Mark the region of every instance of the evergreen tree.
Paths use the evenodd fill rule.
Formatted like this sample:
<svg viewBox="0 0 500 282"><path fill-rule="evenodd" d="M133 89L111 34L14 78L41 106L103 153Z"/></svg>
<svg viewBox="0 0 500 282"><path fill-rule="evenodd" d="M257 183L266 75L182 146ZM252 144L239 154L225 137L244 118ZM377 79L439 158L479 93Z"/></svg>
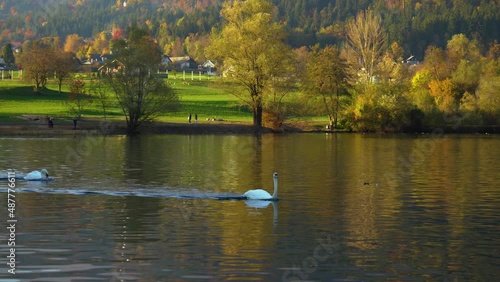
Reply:
<svg viewBox="0 0 500 282"><path fill-rule="evenodd" d="M12 47L10 43L7 43L3 46L2 51L2 55L5 63L7 67L11 67L13 66L15 62L15 58L13 52Z"/></svg>

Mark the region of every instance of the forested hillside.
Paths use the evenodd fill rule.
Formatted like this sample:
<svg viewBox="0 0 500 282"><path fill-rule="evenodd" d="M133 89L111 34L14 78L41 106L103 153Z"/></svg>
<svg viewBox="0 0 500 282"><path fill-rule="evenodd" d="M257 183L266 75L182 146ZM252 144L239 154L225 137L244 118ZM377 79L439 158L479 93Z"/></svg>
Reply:
<svg viewBox="0 0 500 282"><path fill-rule="evenodd" d="M271 0L277 7L279 20L286 23L289 30L288 43L294 47L313 45L319 43L324 45L344 41L344 23L359 11L369 8L380 14L388 34L388 42L398 42L407 53L422 57L427 46L432 44L443 48L452 35L461 33L470 38L477 39L486 50L490 43L497 41L500 37L500 10L498 0ZM200 36L208 34L213 27L217 27L221 19L219 15L222 0L50 0L46 1L30 0L3 0L0 4L0 23L1 27L0 42L22 42L26 40L50 36L58 36L63 39L70 34L77 34L84 38L92 37L103 31L110 31L114 28L123 28L135 22L146 24L161 43L174 45L176 41L183 43L190 34Z"/></svg>

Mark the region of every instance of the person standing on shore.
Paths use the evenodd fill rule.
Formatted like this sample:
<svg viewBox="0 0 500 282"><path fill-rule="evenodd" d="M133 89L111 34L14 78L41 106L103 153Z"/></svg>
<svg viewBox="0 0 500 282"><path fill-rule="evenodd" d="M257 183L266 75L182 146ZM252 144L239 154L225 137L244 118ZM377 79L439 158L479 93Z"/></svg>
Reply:
<svg viewBox="0 0 500 282"><path fill-rule="evenodd" d="M195 124L198 123L198 116L199 115L195 114Z"/></svg>
<svg viewBox="0 0 500 282"><path fill-rule="evenodd" d="M74 125L73 130L76 130L77 124L77 123L79 119L80 118L76 117L73 119L73 123Z"/></svg>
<svg viewBox="0 0 500 282"><path fill-rule="evenodd" d="M53 128L54 127L54 123L52 118L50 116L48 119L48 126L49 128Z"/></svg>
<svg viewBox="0 0 500 282"><path fill-rule="evenodd" d="M192 116L190 112L188 118L188 123L191 123L191 118Z"/></svg>

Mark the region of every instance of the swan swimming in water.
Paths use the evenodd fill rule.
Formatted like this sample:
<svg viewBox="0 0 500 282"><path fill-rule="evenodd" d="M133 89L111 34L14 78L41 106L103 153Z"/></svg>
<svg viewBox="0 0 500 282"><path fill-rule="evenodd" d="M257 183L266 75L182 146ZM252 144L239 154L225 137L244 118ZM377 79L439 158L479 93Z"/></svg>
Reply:
<svg viewBox="0 0 500 282"><path fill-rule="evenodd" d="M278 197L278 173L274 172L273 176L274 184L274 192L272 196L266 191L262 189L250 190L244 193L243 196L250 200L260 200L275 201L279 200Z"/></svg>
<svg viewBox="0 0 500 282"><path fill-rule="evenodd" d="M33 171L27 174L24 178L24 180L49 180L49 175L47 170L45 169L40 170L42 171Z"/></svg>

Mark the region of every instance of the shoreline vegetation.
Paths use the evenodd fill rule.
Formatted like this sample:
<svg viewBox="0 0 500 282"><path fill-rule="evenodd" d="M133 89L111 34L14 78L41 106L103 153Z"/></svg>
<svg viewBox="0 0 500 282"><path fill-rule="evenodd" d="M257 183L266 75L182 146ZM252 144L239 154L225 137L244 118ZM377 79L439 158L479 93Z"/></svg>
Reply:
<svg viewBox="0 0 500 282"><path fill-rule="evenodd" d="M114 103L107 105L106 113L108 123L104 123L103 111L98 101L90 104L82 112L82 117L77 123L77 128L73 129L73 118L66 105L69 87L64 83L62 93L57 92L57 85L52 81L48 83L46 88L40 93L34 93L31 84L18 79L0 81L0 136L27 136L40 137L65 136L126 135L126 125L119 108ZM139 134L254 134L254 129L251 119L251 111L240 104L236 97L223 91L218 86L216 77L205 77L199 80L178 78L174 77L166 80L179 94L181 106L180 110L166 114L153 122L144 123L141 127ZM409 135L438 133L453 134L500 134L500 128L496 125L472 125L465 123L460 117L448 118L448 123L429 127L424 126L418 131L412 132L408 131L402 132L388 128L384 130L361 132L342 129L331 130L326 127L328 120L327 116L317 115L315 116L300 116L293 118L288 118L280 128L274 129L264 126L262 133L338 133L405 134ZM48 122L49 116L54 122L54 127L49 129ZM84 74L83 81L90 81L92 76L88 77ZM193 118L190 124L187 119L190 112ZM195 115L199 116L196 123L194 119Z"/></svg>
<svg viewBox="0 0 500 282"><path fill-rule="evenodd" d="M107 123L104 120L99 105L95 103L85 110L83 116L77 123L77 128L73 129L73 119L64 104L67 96L65 92L60 94L55 91L53 84L49 84L42 94L36 94L32 92L32 88L22 81L0 81L0 136L29 136L38 137L65 136L126 135L126 125L120 113L118 108L112 106L107 109L108 113ZM208 82L191 81L191 86L179 78L175 86L176 79L170 81L180 93L181 107L180 111L168 114L153 122L146 123L141 126L140 134L254 134L254 129L251 119L251 113L238 104L236 98L214 87L210 87ZM310 116L297 119L289 119L280 129L274 129L264 126L262 134L275 133L365 133L339 129L331 130L326 127L328 120L326 116ZM500 128L494 125L486 126L479 125L475 126L461 124L459 119L452 124L423 129L418 132L399 132L391 130L369 132L375 134L393 133L398 134L429 134L437 131L447 134L459 133L466 134L500 134ZM188 113L193 113L193 121L189 124L187 118ZM48 122L49 117L53 119L54 127L49 129ZM194 113L200 116L198 122L194 121Z"/></svg>

